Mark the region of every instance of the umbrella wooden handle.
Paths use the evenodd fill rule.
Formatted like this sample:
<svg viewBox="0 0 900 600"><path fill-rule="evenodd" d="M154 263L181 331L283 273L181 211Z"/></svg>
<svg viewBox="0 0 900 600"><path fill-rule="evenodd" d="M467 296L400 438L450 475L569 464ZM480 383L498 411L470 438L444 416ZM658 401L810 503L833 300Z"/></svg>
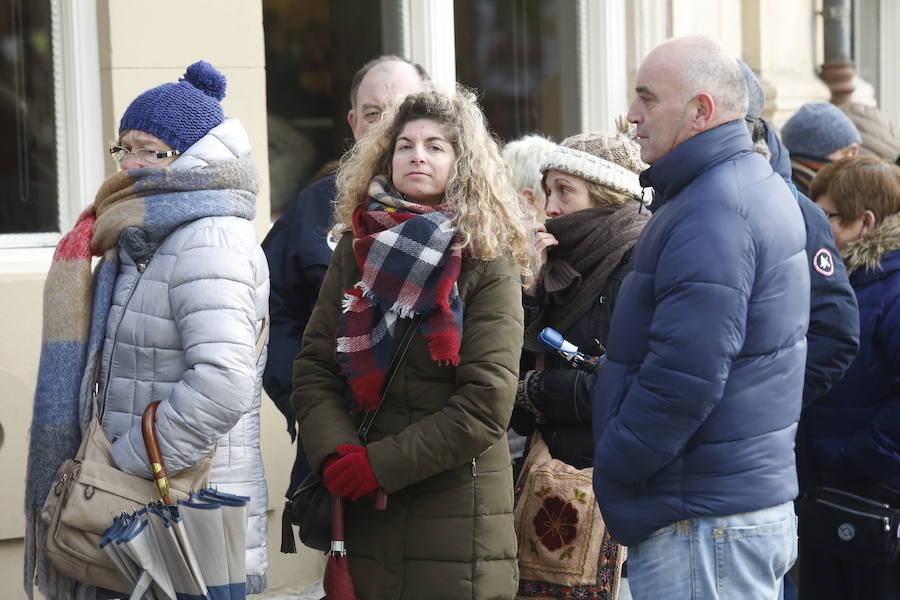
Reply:
<svg viewBox="0 0 900 600"><path fill-rule="evenodd" d="M142 416L142 432L146 450L153 476L163 503L170 504L168 481L157 439L155 423L156 419L156 412L160 401L154 401L147 406Z"/></svg>

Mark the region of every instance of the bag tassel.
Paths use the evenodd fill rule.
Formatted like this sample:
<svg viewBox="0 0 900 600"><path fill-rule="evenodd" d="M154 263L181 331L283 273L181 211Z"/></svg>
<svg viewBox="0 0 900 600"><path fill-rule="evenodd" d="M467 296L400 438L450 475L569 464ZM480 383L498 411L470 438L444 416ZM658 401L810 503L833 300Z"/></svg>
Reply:
<svg viewBox="0 0 900 600"><path fill-rule="evenodd" d="M287 500L282 514L281 553L297 553L293 527L290 520L290 500Z"/></svg>

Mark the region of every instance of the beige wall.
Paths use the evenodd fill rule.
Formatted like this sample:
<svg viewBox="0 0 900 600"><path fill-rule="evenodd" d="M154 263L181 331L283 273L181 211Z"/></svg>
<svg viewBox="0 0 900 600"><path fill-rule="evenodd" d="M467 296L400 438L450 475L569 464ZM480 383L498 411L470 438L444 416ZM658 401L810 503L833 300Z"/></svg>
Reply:
<svg viewBox="0 0 900 600"><path fill-rule="evenodd" d="M805 102L828 100L828 89L817 76L817 69L821 60L821 17L817 16L822 0L792 0L788 3L777 0L644 0L629 0L629 24L627 57L630 94L636 71L642 59L652 48L669 37L693 34L707 34L720 38L757 73L768 96L763 116L779 127ZM861 91L871 93L860 83ZM866 100L858 93L858 99Z"/></svg>
<svg viewBox="0 0 900 600"><path fill-rule="evenodd" d="M238 117L248 130L261 183L255 223L261 238L269 228L268 172L264 51L261 2L254 0L158 0L152 3L133 0L97 0L104 141L115 139L118 120L130 101L139 93L158 84L177 80L189 64L202 58L219 68L229 80L223 105L226 115ZM6 315L0 338L0 473L5 487L0 499L0 599L22 599L23 504L28 432L41 338L41 294L47 262L38 260L33 268L0 269L0 311ZM266 595L300 590L321 577L322 557L304 549L297 555L282 555L279 551L282 500L294 454L281 414L264 397L262 448L269 484L269 588ZM107 174L112 172L114 165L108 161Z"/></svg>

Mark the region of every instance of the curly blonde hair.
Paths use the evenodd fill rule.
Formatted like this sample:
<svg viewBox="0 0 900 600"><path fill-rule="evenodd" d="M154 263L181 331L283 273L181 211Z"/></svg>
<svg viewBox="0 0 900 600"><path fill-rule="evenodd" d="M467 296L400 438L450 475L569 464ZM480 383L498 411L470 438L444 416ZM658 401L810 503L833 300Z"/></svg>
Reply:
<svg viewBox="0 0 900 600"><path fill-rule="evenodd" d="M469 256L479 260L492 261L508 250L519 264L523 285L532 282L531 260L526 225L526 215L511 182L508 169L501 157L497 143L488 130L485 118L472 92L461 87L453 95L434 90L408 95L396 110L371 129L369 134L342 157L337 176L337 194L335 202L335 220L338 230L349 230L354 209L366 200L370 183L376 175L386 175L391 180L393 154L396 140L407 123L422 119L431 120L443 126L456 155L444 197L444 205L459 230L460 245Z"/></svg>

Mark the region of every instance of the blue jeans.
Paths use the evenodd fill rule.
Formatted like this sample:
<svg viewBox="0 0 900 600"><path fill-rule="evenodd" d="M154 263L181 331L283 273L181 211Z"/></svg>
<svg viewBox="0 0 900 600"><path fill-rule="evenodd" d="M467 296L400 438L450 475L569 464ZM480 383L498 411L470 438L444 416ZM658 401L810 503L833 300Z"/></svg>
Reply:
<svg viewBox="0 0 900 600"><path fill-rule="evenodd" d="M679 521L654 532L639 544L628 548L628 580L633 598L637 600L666 600L759 599L772 600L780 598L782 579L797 557L797 523L792 501L774 507L745 513L719 517L705 517Z"/></svg>

